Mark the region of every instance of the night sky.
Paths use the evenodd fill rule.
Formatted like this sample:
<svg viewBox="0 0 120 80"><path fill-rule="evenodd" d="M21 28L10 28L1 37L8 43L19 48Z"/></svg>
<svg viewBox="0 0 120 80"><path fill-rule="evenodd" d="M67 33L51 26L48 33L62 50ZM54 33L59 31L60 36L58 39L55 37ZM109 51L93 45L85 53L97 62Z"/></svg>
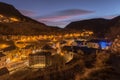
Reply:
<svg viewBox="0 0 120 80"><path fill-rule="evenodd" d="M13 5L14 6L23 14L37 20L46 24L49 25L63 27L73 21L84 20L84 19L97 18L109 18L109 19L119 15L120 13L120 0L0 0L2 2L8 3Z"/></svg>

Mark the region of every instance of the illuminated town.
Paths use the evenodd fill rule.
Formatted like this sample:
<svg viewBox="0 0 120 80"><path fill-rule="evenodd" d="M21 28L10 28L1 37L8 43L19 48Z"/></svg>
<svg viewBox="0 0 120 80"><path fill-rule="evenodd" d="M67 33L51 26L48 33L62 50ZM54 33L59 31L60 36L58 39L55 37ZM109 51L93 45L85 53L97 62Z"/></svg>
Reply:
<svg viewBox="0 0 120 80"><path fill-rule="evenodd" d="M52 14L46 15L45 16L41 14L43 16L40 16L31 11L30 11L19 9L19 7L15 8L12 4L8 4L1 0L0 3L0 80L119 80L120 78L120 42L120 16L108 19L100 18L93 17L93 19L85 18L85 20L78 20L78 15L83 15L96 13L93 11L78 9L74 9L62 10ZM64 24L65 28L61 27L61 25L63 26ZM15 4L19 4L14 2L13 2ZM35 16L33 18L33 15L37 15ZM23 7L27 7L25 6L23 5ZM48 8L47 10L50 12ZM19 2L24 1L22 0ZM31 7L33 6L28 6ZM27 16L25 15L28 14Z"/></svg>
<svg viewBox="0 0 120 80"><path fill-rule="evenodd" d="M65 46L73 45L71 44L74 39L74 38L78 38L84 36L85 33L86 36L90 36L93 35L93 32L87 31L82 33L81 33L65 34L64 36L60 35L54 36L56 35L46 35L30 36L22 36L18 35L18 36L15 35L1 36L0 40L1 38L4 42L5 43L0 43L0 48L2 53L6 55L7 59L7 65L5 65L9 67L11 65L12 67L12 64L15 65L19 63L19 61L24 63L28 61L28 58L29 54L30 54L38 50L38 51L41 50L42 47L46 44L48 44L52 46L52 45L57 45L55 46L56 48L58 43L58 45L61 44L59 43L65 40L68 42L63 46L67 45ZM58 53L61 54L61 53L62 52ZM14 69L13 66L12 68ZM60 47L60 46L57 46L59 47ZM16 65L15 67L17 67ZM57 54L57 51L56 52Z"/></svg>

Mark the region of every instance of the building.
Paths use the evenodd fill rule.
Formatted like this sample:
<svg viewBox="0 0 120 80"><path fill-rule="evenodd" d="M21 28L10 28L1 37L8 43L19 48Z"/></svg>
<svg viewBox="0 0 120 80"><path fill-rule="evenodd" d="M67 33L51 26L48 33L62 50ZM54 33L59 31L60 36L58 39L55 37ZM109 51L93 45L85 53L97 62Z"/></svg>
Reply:
<svg viewBox="0 0 120 80"><path fill-rule="evenodd" d="M73 49L72 46L63 46L62 48L61 55L64 56L65 60L66 63L72 60L74 55Z"/></svg>
<svg viewBox="0 0 120 80"><path fill-rule="evenodd" d="M111 44L111 42L106 40L92 39L91 40L85 41L76 41L71 44L74 46L82 47L91 48L100 49L104 50L108 50Z"/></svg>
<svg viewBox="0 0 120 80"><path fill-rule="evenodd" d="M99 39L101 40L97 39L93 39L88 41L87 42L87 47L99 49L106 50L108 50L111 44L111 42L107 40L103 40Z"/></svg>
<svg viewBox="0 0 120 80"><path fill-rule="evenodd" d="M0 69L0 80L7 80L7 79L9 76L9 72L7 68L5 67L4 67Z"/></svg>
<svg viewBox="0 0 120 80"><path fill-rule="evenodd" d="M43 68L47 67L51 65L51 52L38 52L34 54L29 54L29 66L35 68Z"/></svg>
<svg viewBox="0 0 120 80"><path fill-rule="evenodd" d="M114 52L116 52L120 53L120 36L117 36L117 39L116 37L111 46L111 50Z"/></svg>
<svg viewBox="0 0 120 80"><path fill-rule="evenodd" d="M0 68L2 68L6 66L6 55L4 55L1 51L0 54Z"/></svg>
<svg viewBox="0 0 120 80"><path fill-rule="evenodd" d="M86 42L87 41L81 41L77 40L73 42L72 45L73 46L83 47L87 47Z"/></svg>
<svg viewBox="0 0 120 80"><path fill-rule="evenodd" d="M43 51L50 51L54 49L49 45L47 44L45 45L41 48Z"/></svg>
<svg viewBox="0 0 120 80"><path fill-rule="evenodd" d="M56 49L55 49L51 46L47 44L45 45L40 49L44 52L51 52L52 54L52 55L56 54Z"/></svg>

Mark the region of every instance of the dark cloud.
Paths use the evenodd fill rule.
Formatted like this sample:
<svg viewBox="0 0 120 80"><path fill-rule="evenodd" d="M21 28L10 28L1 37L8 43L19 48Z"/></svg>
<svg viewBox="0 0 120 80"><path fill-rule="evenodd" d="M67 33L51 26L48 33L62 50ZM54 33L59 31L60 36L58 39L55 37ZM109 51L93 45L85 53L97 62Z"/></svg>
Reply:
<svg viewBox="0 0 120 80"><path fill-rule="evenodd" d="M65 10L56 12L52 14L43 16L41 17L35 18L39 21L56 21L54 22L59 21L69 19L76 16L80 16L92 13L94 13L94 11L83 10L79 9L68 9L70 10Z"/></svg>
<svg viewBox="0 0 120 80"><path fill-rule="evenodd" d="M63 25L68 24L68 23L73 21L74 19L75 21L74 17L79 16L86 15L92 13L94 13L94 11L83 10L79 9L70 9L68 10L58 11L54 13L47 15L42 16L35 18L37 20L46 24L51 25Z"/></svg>
<svg viewBox="0 0 120 80"><path fill-rule="evenodd" d="M71 9L69 10L65 10L57 12L56 15L63 15L61 16L67 15L71 16L80 15L85 15L86 14L93 13L93 11L84 10L80 9Z"/></svg>

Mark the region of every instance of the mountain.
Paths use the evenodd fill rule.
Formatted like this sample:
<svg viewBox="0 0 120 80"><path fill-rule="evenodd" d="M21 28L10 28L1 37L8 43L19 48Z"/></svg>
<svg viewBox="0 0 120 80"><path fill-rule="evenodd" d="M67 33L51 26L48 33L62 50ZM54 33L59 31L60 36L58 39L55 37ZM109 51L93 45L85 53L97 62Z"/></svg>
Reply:
<svg viewBox="0 0 120 80"><path fill-rule="evenodd" d="M54 33L54 31L57 30L57 28L53 27L46 26L46 25L30 18L26 16L25 16L18 11L15 7L11 5L6 3L0 2L0 34L7 35L34 35L43 34L47 34L51 33L51 34ZM53 32L50 31L53 30L54 30Z"/></svg>
<svg viewBox="0 0 120 80"><path fill-rule="evenodd" d="M114 18L110 20L101 18L91 19L79 21L73 22L69 24L64 28L62 29L57 27L49 26L46 25L42 23L32 19L26 16L25 16L22 14L13 6L12 5L1 2L0 3L0 34L5 35L34 35L51 34L59 34L70 33L77 32L85 30L90 30L94 32L95 34L95 36L99 37L103 37L107 35L108 36L112 36L110 35L114 36L118 34L120 34L119 31L120 33L120 16ZM116 31L113 31L114 30Z"/></svg>
<svg viewBox="0 0 120 80"><path fill-rule="evenodd" d="M90 30L94 32L96 36L100 37L104 37L106 34L110 32L111 28L115 27L119 28L120 26L115 26L120 23L120 16L119 16L117 17L116 17L112 19L108 20L108 19L99 18L93 19L84 20L80 21L72 22L65 27L65 29L74 30L80 31L85 30Z"/></svg>
<svg viewBox="0 0 120 80"><path fill-rule="evenodd" d="M10 16L8 17L12 16L19 17L23 17L21 13L15 8L12 6L12 5L1 2L0 3L0 14L3 14L5 16Z"/></svg>
<svg viewBox="0 0 120 80"><path fill-rule="evenodd" d="M0 3L0 14L4 15L2 16L10 17L14 17L20 20L21 21L28 21L29 22L30 21L38 23L39 23L41 22L37 22L37 21L30 18L21 14L15 7L10 4L5 3L1 2ZM43 23L40 24L45 25Z"/></svg>

